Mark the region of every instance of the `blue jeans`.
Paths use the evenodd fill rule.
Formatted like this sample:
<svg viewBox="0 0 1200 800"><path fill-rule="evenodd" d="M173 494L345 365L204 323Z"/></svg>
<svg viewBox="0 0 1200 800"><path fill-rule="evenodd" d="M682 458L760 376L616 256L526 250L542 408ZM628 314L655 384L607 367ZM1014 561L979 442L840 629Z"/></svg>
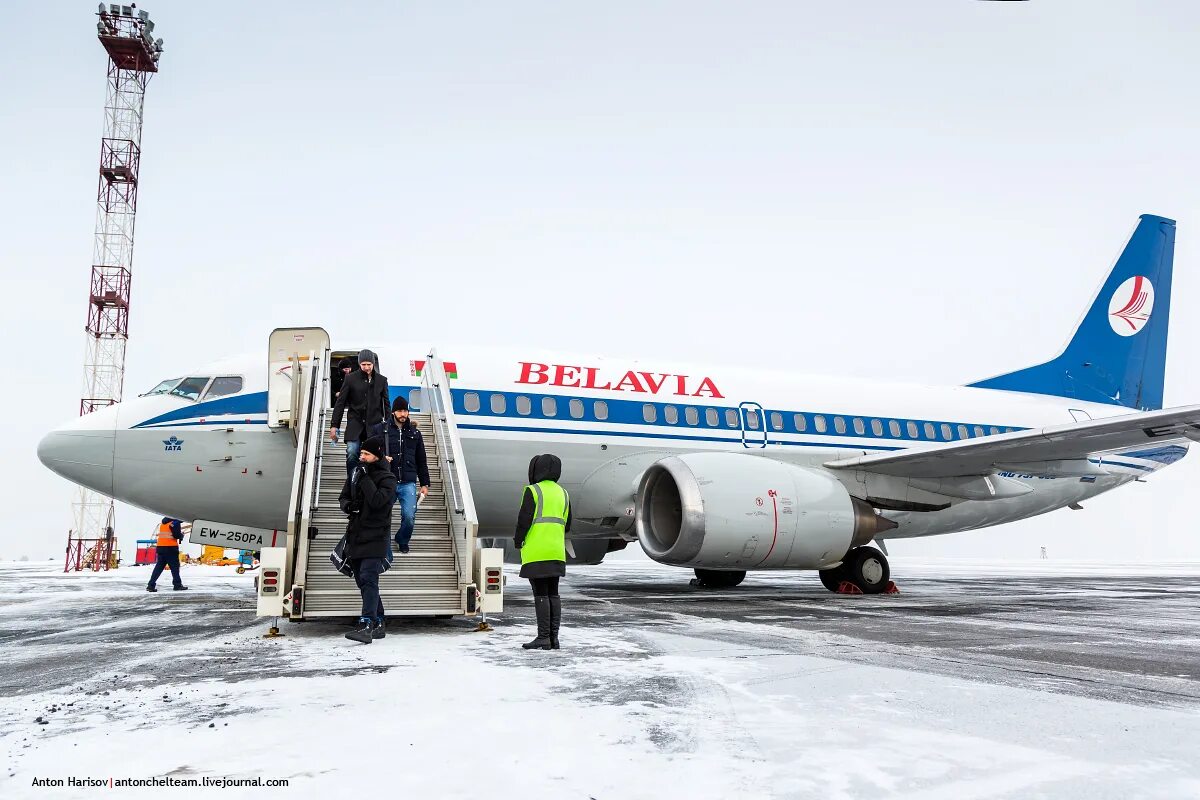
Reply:
<svg viewBox="0 0 1200 800"><path fill-rule="evenodd" d="M173 585L177 587L182 586L182 582L180 574L179 547L161 547L156 547L156 563L149 581L148 585L154 588L165 567L170 567Z"/></svg>
<svg viewBox="0 0 1200 800"><path fill-rule="evenodd" d="M373 425L366 426L360 440L350 441L346 440L347 456L347 476L351 475L355 467L359 462L359 456L361 449L362 440L383 433L384 427L382 423L377 423Z"/></svg>
<svg viewBox="0 0 1200 800"><path fill-rule="evenodd" d="M401 519L400 526L395 536L396 543L401 552L406 552L414 530L418 488L417 483L413 482L397 483L396 490L396 499L401 511Z"/></svg>

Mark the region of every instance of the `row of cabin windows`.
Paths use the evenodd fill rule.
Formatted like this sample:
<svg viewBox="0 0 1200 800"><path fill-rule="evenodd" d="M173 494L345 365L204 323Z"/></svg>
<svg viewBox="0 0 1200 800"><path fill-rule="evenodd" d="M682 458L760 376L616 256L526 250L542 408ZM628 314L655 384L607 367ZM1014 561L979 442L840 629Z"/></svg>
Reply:
<svg viewBox="0 0 1200 800"><path fill-rule="evenodd" d="M504 394L493 393L488 397L489 407L493 414L501 415L507 413L508 399ZM558 400L553 397L542 397L540 403L541 416L555 418L558 414ZM521 395L514 398L514 408L517 414L524 416L532 415L533 405L529 397ZM567 404L567 412L571 418L582 419L585 415L584 401L573 397ZM470 413L476 413L482 408L479 393L469 392L464 395L464 409ZM596 419L603 421L608 418L607 401L597 400L593 402L593 413Z"/></svg>
<svg viewBox="0 0 1200 800"><path fill-rule="evenodd" d="M890 437L901 438L902 432L912 439L936 440L947 441L998 434L1011 429L992 426L985 431L983 426L939 424L907 421L902 428L899 420L886 420L886 426ZM855 435L864 436L869 425L872 435L883 436L885 421L875 418L868 420L833 416L831 429L839 435L852 429ZM704 424L709 427L725 427L735 430L741 426L738 409L724 409L723 420L720 409L704 408ZM539 402L542 417L555 417L559 414L557 398L546 396ZM492 414L505 414L507 410L507 396L493 392L488 399ZM566 403L570 418L581 419L585 416L584 400L573 398ZM532 413L532 400L522 395L513 399L516 414L527 416ZM690 426L699 426L701 409L695 406L684 406L683 421ZM482 408L479 393L469 392L464 395L464 406L467 412L476 413ZM680 424L680 410L677 406L667 405L662 408L664 422L671 425ZM812 415L812 430L816 433L828 433L831 424L824 415ZM658 420L658 406L648 403L643 405L643 420L654 425ZM784 415L780 412L769 412L768 419L772 431L785 430ZM592 401L595 419L603 421L609 417L606 400ZM809 430L808 415L793 414L794 431L803 433ZM759 412L747 409L746 424L749 430L759 430L761 425Z"/></svg>

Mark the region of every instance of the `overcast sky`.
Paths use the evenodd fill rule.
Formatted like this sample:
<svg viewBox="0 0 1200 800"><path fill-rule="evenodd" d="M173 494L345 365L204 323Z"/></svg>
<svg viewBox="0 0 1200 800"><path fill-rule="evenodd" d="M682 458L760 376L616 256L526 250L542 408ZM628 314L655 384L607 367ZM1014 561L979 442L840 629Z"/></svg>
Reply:
<svg viewBox="0 0 1200 800"><path fill-rule="evenodd" d="M1193 2L841 2L370 3L261 2L232 4L146 0L167 48L147 95L126 394L219 356L264 350L272 327L321 324L339 344L414 338L430 342L486 342L956 384L1037 362L1056 354L1141 212L1179 220L1166 404L1200 403L1200 371L1194 367L1200 297L1194 227L1199 225L1200 5ZM10 363L1 409L11 428L4 449L0 558L62 556L72 488L35 459L38 438L77 413L107 57L95 38L94 2L8 3L0 62L7 79L0 108L0 149L5 155L0 210ZM1200 559L1194 504L1200 454L1160 474L1069 511L990 530L895 544L893 554L1033 558L1044 543L1053 558ZM123 507L117 530L126 551L153 526L150 515ZM529 302L534 289L552 292L552 302Z"/></svg>

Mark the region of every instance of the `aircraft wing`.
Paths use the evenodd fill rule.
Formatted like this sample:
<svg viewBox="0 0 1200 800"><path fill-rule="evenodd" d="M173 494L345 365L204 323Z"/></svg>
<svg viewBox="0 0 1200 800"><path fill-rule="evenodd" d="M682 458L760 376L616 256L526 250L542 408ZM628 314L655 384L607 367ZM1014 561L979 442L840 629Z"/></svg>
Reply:
<svg viewBox="0 0 1200 800"><path fill-rule="evenodd" d="M824 466L833 469L852 469L909 478L943 478L986 474L1009 465L1085 459L1091 454L1160 443L1185 438L1200 442L1200 404L1146 412L1141 412L1100 419L983 437L965 441L829 461Z"/></svg>

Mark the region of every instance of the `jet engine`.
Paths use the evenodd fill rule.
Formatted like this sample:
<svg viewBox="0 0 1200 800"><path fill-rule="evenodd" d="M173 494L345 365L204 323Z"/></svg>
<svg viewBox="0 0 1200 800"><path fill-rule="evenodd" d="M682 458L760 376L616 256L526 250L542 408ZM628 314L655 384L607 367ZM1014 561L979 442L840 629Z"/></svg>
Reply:
<svg viewBox="0 0 1200 800"><path fill-rule="evenodd" d="M896 527L895 523L878 515L868 503L852 496L836 478L822 470L797 466L763 457L731 453L694 453L664 458L651 465L642 476L636 496L635 517L638 538L647 555L660 563L708 569L819 569L839 563L850 548L870 542L877 533Z"/></svg>

